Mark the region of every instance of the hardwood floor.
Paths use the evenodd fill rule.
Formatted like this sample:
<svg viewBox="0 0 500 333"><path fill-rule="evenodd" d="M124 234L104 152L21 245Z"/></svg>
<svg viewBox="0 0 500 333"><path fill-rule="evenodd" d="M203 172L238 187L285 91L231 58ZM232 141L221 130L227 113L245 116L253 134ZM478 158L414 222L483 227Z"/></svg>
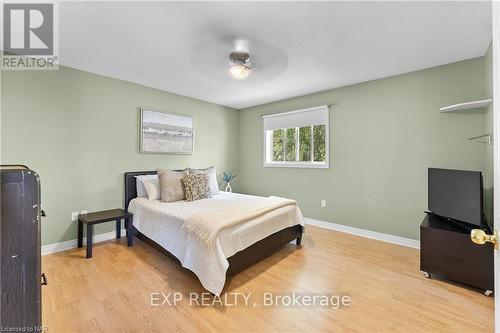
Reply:
<svg viewBox="0 0 500 333"><path fill-rule="evenodd" d="M423 278L419 268L419 254L417 250L328 230L307 226L301 248L289 244L277 253L234 277L226 285L226 295L231 295L224 306L190 305L189 298L194 293L200 297L205 292L195 275L170 258L165 256L138 240L132 248L126 248L125 239L95 244L92 259L85 259L85 248L44 256L41 263L50 283L43 287L43 323L50 333L65 332L135 332L208 331L227 332L272 331L292 332L345 331L382 332L393 331L416 332L493 332L494 323L493 298L484 296L478 292L437 280ZM350 296L350 305L337 308L318 306L287 307L264 306L264 292L289 297L293 291L300 295ZM176 304L151 306L151 293L164 293L155 296L155 305L170 292L179 292L183 299ZM235 293L251 293L249 305L245 306L244 299ZM235 297L239 298L238 306L233 306ZM173 304L173 293L168 299Z"/></svg>

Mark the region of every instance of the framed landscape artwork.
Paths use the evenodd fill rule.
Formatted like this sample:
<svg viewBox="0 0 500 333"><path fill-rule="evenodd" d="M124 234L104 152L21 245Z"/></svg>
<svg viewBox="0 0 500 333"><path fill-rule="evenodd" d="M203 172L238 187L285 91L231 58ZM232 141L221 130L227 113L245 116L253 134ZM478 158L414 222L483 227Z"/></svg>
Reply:
<svg viewBox="0 0 500 333"><path fill-rule="evenodd" d="M141 108L140 141L140 153L173 154L179 154L192 155L194 150L194 122L193 117L189 116L167 113L157 110L145 108Z"/></svg>

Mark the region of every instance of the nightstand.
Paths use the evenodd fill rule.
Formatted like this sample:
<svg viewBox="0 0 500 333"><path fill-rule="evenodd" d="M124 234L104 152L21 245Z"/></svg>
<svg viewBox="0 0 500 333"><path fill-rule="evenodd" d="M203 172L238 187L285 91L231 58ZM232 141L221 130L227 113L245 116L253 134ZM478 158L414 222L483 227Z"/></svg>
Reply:
<svg viewBox="0 0 500 333"><path fill-rule="evenodd" d="M126 228L127 228L128 224L132 222L132 214L122 209L113 209L111 210L101 211L85 214L79 215L78 220L78 248L81 248L83 245L83 225L86 224L87 233L86 246L87 246L86 253L86 258L92 258L92 249L93 229L94 225L106 222L116 221L116 239L119 239L121 236L121 220L124 219Z"/></svg>

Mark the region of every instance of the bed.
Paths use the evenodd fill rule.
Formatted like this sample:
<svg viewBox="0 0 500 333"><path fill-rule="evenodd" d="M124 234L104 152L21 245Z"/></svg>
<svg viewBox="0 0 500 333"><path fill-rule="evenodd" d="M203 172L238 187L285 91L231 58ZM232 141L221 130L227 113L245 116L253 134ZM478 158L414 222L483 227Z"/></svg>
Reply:
<svg viewBox="0 0 500 333"><path fill-rule="evenodd" d="M132 221L127 227L129 247L133 245L133 236L137 237L158 250L177 259L182 266L192 271L196 274L204 288L215 295L221 295L227 276L234 275L260 260L272 254L291 241L296 240L296 244L300 245L304 229L303 219L299 207L283 207L222 231L217 238L215 248L211 251L207 251L199 241L182 226L184 220L191 215L201 212L218 209L228 209L240 203L254 202L262 197L225 192L221 192L211 198L189 202L183 201L163 203L158 200L149 200L145 198L137 198L136 176L155 174L157 171L125 172L125 209L134 215Z"/></svg>

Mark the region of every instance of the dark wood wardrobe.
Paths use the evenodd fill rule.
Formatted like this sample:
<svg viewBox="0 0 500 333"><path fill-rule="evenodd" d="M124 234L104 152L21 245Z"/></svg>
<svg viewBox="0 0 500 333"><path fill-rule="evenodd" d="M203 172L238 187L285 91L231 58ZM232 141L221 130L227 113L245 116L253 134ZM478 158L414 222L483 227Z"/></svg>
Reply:
<svg viewBox="0 0 500 333"><path fill-rule="evenodd" d="M0 181L1 185L0 200L1 204L0 231L0 266L1 271L0 280L1 299L0 304L0 326L2 330L22 329L34 332L41 331L41 285L47 282L45 278L41 273L41 253L40 224L43 213L40 206L40 184L39 177L35 172L24 166L0 166Z"/></svg>

